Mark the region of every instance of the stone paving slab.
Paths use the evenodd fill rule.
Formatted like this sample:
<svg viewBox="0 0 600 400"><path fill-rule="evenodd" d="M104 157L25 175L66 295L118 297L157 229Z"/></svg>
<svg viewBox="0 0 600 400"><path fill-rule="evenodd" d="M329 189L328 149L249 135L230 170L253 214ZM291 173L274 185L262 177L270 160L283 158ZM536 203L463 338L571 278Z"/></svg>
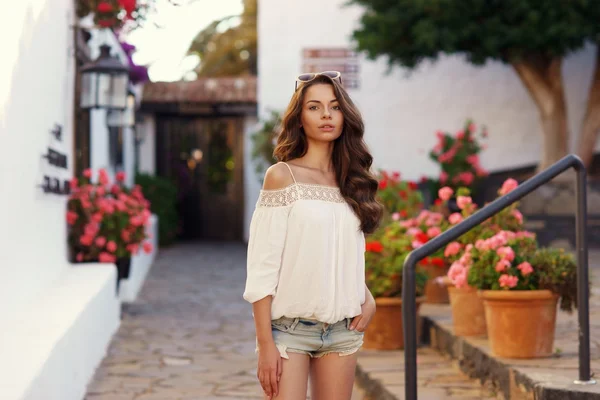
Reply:
<svg viewBox="0 0 600 400"><path fill-rule="evenodd" d="M460 371L456 362L449 357L445 357L430 348L423 347L418 349L417 355L418 373L418 393L419 399L435 400L440 399L496 399L496 393L492 387L483 387L477 380L469 378ZM404 370L404 351L384 351L362 350L359 355L359 365L357 369L357 381L374 400L400 400L405 399Z"/></svg>
<svg viewBox="0 0 600 400"><path fill-rule="evenodd" d="M121 326L112 341L106 356L89 385L85 400L249 400L262 398L262 392L256 377L256 365L254 329L250 306L242 299L245 277L246 246L240 243L189 243L161 250L136 302L124 305ZM472 380L465 380L450 361L430 350L421 349L418 357L431 371L422 376L430 394L438 397L419 397L423 399L436 399L443 395L458 399L486 398L477 396L479 390ZM361 351L359 358L359 377L369 376L390 385L391 393L398 393L400 386L396 383L402 381L402 371L393 369L404 360L400 352L376 353ZM352 400L383 399L383 397L365 397L365 392L357 388Z"/></svg>
<svg viewBox="0 0 600 400"><path fill-rule="evenodd" d="M450 306L446 305L435 305L427 304L422 306L420 314L425 317L425 322L429 329L431 346L455 359L459 360L460 369L469 375L485 381L492 381L505 398L516 399L581 399L589 400L600 399L600 384L585 386L573 384L574 380L578 379L578 333L577 310L571 314L559 311L557 317L557 324L555 338L555 354L550 358L524 360L504 359L492 356L487 337L462 338L455 336L453 331ZM592 287L590 301L590 323L591 371L597 375L600 369L600 268L591 268ZM598 265L598 253L590 255L590 261Z"/></svg>

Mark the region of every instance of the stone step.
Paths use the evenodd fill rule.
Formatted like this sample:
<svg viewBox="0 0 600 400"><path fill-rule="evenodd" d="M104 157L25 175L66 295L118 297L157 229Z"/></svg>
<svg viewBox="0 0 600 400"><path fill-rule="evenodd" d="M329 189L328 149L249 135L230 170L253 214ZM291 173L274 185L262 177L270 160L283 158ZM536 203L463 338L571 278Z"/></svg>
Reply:
<svg viewBox="0 0 600 400"><path fill-rule="evenodd" d="M504 359L493 356L486 337L460 337L455 335L453 331L450 306L446 305L436 305L426 304L421 309L425 331L428 335L427 339L431 348L456 361L462 372L469 376L491 384L508 400L600 400L600 384L590 385L577 385L573 383L578 377L578 326L576 312L570 315L563 312L558 312L555 339L556 352L554 356L549 358L516 360L512 359ZM600 370L600 354L597 339L600 335L600 326L594 324L594 316L598 314L598 308L593 307L596 299L592 298L591 324L592 372Z"/></svg>
<svg viewBox="0 0 600 400"><path fill-rule="evenodd" d="M492 387L482 386L476 379L471 379L461 372L457 362L446 356L442 355L430 348L423 347L418 349L417 358L419 371L418 378L418 393L419 399L433 400L452 399L468 400L485 399L496 399L497 397ZM362 349L359 354L356 379L357 383L362 389L364 394L363 400L399 400L404 399L404 351L376 351Z"/></svg>

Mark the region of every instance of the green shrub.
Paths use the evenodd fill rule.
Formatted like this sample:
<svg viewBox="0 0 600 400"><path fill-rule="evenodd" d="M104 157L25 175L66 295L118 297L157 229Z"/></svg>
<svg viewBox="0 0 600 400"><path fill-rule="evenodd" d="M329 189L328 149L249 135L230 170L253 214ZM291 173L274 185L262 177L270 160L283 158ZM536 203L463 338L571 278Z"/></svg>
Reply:
<svg viewBox="0 0 600 400"><path fill-rule="evenodd" d="M179 226L179 216L176 209L177 189L176 185L171 181L165 178L146 174L136 174L135 183L141 186L143 194L150 202L150 206L151 212L157 215L159 219L158 223L159 241L159 246L166 246L172 244L176 238Z"/></svg>

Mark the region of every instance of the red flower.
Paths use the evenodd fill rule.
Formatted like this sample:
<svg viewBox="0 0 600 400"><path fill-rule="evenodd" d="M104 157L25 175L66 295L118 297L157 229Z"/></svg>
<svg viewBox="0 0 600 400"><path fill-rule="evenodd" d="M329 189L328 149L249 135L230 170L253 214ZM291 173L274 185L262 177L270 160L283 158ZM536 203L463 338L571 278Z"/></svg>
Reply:
<svg viewBox="0 0 600 400"><path fill-rule="evenodd" d="M372 242L367 242L366 245L366 251L374 252L379 253L383 251L383 245L378 241L374 241Z"/></svg>
<svg viewBox="0 0 600 400"><path fill-rule="evenodd" d="M379 182L379 189L382 190L386 188L388 184L388 181L384 179Z"/></svg>
<svg viewBox="0 0 600 400"><path fill-rule="evenodd" d="M417 183L416 183L412 181L408 182L408 185L411 190L417 190L418 188L418 187Z"/></svg>
<svg viewBox="0 0 600 400"><path fill-rule="evenodd" d="M408 216L408 214L406 210L401 210L399 213L402 218L404 218Z"/></svg>
<svg viewBox="0 0 600 400"><path fill-rule="evenodd" d="M109 13L113 11L113 7L110 3L104 2L100 2L97 7L97 11L100 13Z"/></svg>
<svg viewBox="0 0 600 400"><path fill-rule="evenodd" d="M121 6L127 13L129 15L131 15L132 12L135 11L136 5L136 0L118 0L118 2Z"/></svg>
<svg viewBox="0 0 600 400"><path fill-rule="evenodd" d="M420 262L419 260L419 265L425 266L430 264L430 260L429 257L427 257L423 258Z"/></svg>
<svg viewBox="0 0 600 400"><path fill-rule="evenodd" d="M420 232L416 234L415 237L416 240L422 243L424 243L428 242L429 238L429 237L426 233Z"/></svg>
<svg viewBox="0 0 600 400"><path fill-rule="evenodd" d="M434 201L434 205L438 205L442 204L442 200L438 198Z"/></svg>
<svg viewBox="0 0 600 400"><path fill-rule="evenodd" d="M438 267L445 267L446 264L445 263L444 259L439 257L433 257L430 259L430 263L435 266Z"/></svg>
<svg viewBox="0 0 600 400"><path fill-rule="evenodd" d="M408 196L407 192L403 190L402 190L398 192L399 196L403 199L406 199Z"/></svg>
<svg viewBox="0 0 600 400"><path fill-rule="evenodd" d="M126 178L126 176L125 172L121 171L120 171L116 173L116 180L119 182L124 182Z"/></svg>

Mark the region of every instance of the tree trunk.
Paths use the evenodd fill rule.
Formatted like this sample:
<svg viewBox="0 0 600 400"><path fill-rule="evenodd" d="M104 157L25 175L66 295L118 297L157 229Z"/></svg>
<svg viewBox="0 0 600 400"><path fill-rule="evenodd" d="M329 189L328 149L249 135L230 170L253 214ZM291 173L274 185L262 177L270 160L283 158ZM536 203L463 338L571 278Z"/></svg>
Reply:
<svg viewBox="0 0 600 400"><path fill-rule="evenodd" d="M529 57L512 63L513 67L530 94L538 108L540 115L542 131L544 136L542 153L538 167L538 171L543 170L567 154L568 148L567 112L561 73L562 58Z"/></svg>
<svg viewBox="0 0 600 400"><path fill-rule="evenodd" d="M577 153L581 158L585 166L589 168L592 162L594 150L596 144L598 132L600 129L600 44L598 44L596 54L596 62L595 69L589 93L587 107L583 122L582 129L579 139Z"/></svg>

